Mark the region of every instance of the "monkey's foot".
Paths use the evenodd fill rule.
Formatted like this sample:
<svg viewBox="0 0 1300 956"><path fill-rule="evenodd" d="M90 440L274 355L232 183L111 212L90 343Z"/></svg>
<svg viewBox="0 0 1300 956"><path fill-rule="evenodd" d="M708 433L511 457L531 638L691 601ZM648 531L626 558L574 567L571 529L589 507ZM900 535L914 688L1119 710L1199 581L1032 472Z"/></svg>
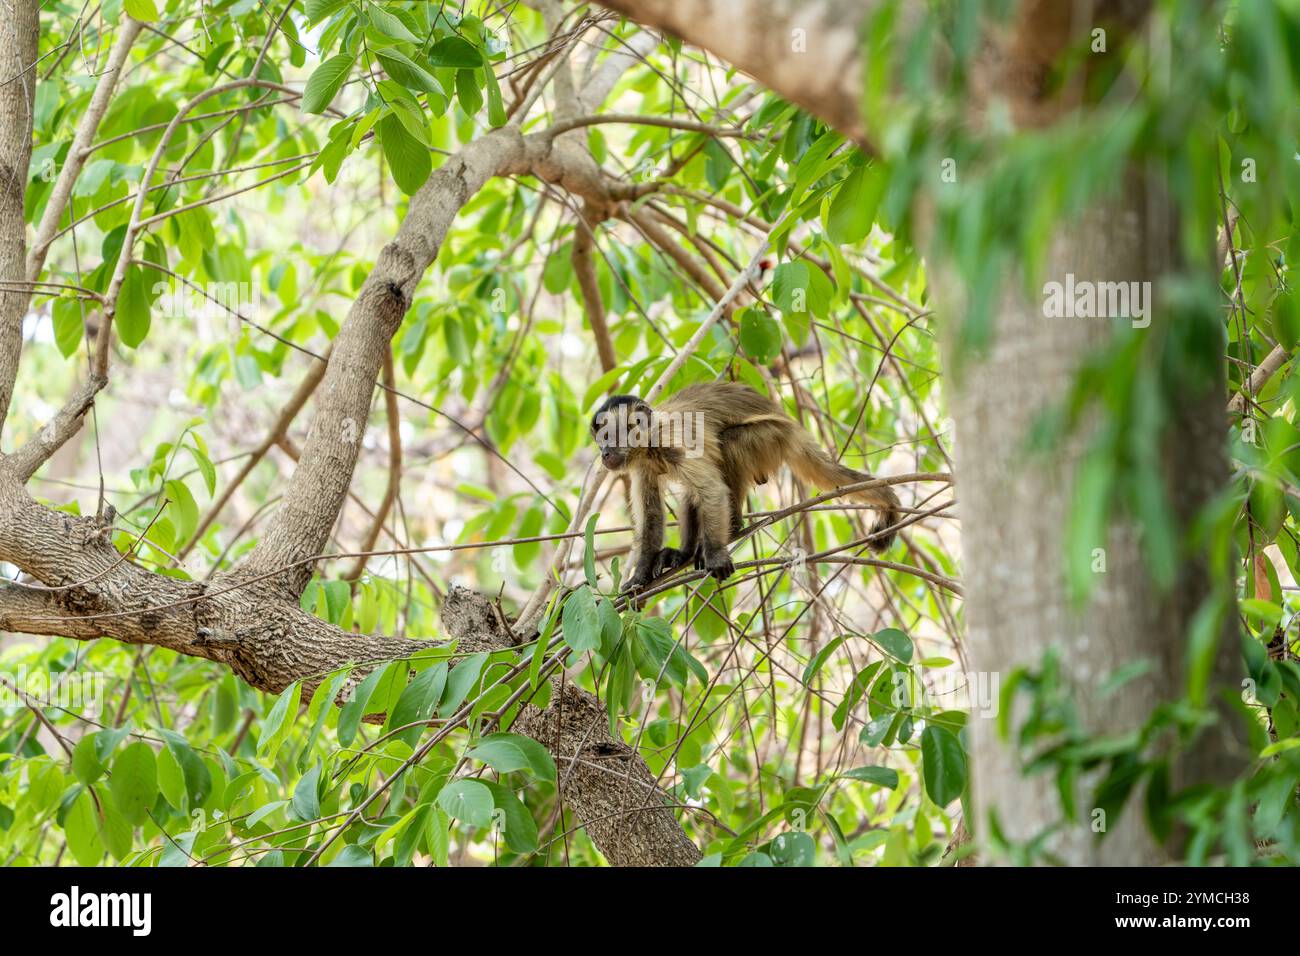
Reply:
<svg viewBox="0 0 1300 956"><path fill-rule="evenodd" d="M656 578L664 574L685 566L691 562L694 555L678 548L664 547L656 556L652 577Z"/></svg>
<svg viewBox="0 0 1300 956"><path fill-rule="evenodd" d="M725 549L704 556L705 567L710 575L720 582L725 580L733 574L735 570L734 564L729 553Z"/></svg>
<svg viewBox="0 0 1300 956"><path fill-rule="evenodd" d="M647 588L653 579L654 575L639 572L623 583L620 594L627 596L633 595Z"/></svg>

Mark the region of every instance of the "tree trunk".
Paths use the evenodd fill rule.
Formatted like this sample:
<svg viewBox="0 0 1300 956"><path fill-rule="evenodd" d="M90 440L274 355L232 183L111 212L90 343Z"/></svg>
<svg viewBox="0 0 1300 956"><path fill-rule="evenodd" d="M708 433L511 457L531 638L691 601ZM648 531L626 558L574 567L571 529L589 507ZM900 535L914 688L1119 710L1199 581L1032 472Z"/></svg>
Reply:
<svg viewBox="0 0 1300 956"><path fill-rule="evenodd" d="M956 472L960 489L968 654L972 670L1005 681L1017 667L1038 669L1048 648L1059 650L1061 673L1088 734L1122 733L1139 727L1160 701L1177 697L1186 686L1185 657L1190 621L1209 589L1206 563L1195 559L1181 565L1173 593L1162 595L1153 583L1134 523L1123 519L1111 525L1107 541L1074 540L1067 534L1080 464L1089 436L1087 427L1047 454L1026 453L1028 433L1040 412L1062 403L1082 361L1109 340L1121 318L1045 318L1042 298L1026 298L1018 275L1006 284L989 353L981 359L955 353L951 340L945 343L948 394L957 427ZM1113 201L1094 205L1078 224L1061 228L1048 256L1044 280L1149 281L1169 272L1177 223L1156 184L1133 173ZM993 813L1008 840L1026 842L1063 817L1054 774L1025 775L1012 743L1001 740L993 715L972 718L975 812L971 824L983 841ZM1180 532L1228 479L1222 376L1178 398L1179 420L1169 423L1162 458ZM1102 821L1107 838L1097 841L1090 799L1096 779L1076 785L1078 819L1056 833L1046 849L1071 865L1138 865L1168 862L1169 852L1154 843L1134 797L1119 820ZM1085 605L1074 608L1066 587L1066 548L1105 560ZM1189 778L1223 778L1233 765L1229 746L1218 736L1203 743L1180 769ZM1154 666L1107 697L1097 691L1122 666L1143 658ZM1163 325L1177 320L1156 292L1151 325L1132 334L1158 336ZM1225 626L1219 646L1219 675L1230 672L1236 652ZM951 305L961 297L949 276L940 301Z"/></svg>
<svg viewBox="0 0 1300 956"><path fill-rule="evenodd" d="M0 366L0 430L5 421L13 393L22 342L22 323L30 296L22 287L27 280L24 206L32 144L34 94L37 77L35 66L38 37L38 4L33 0L10 0L0 11L0 187Z"/></svg>

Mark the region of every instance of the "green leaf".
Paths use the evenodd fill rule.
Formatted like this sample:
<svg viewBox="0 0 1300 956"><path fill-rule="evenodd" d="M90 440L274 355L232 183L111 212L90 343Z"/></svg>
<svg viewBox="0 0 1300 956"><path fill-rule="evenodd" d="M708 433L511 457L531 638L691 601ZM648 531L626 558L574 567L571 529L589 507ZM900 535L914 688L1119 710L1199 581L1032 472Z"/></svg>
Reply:
<svg viewBox="0 0 1300 956"><path fill-rule="evenodd" d="M745 308L740 315L740 343L746 354L757 363L761 365L768 365L780 355L783 337L779 324L764 311L756 308Z"/></svg>
<svg viewBox="0 0 1300 956"><path fill-rule="evenodd" d="M361 846L353 844L347 844L340 850L337 856L328 863L326 867L374 867L374 860L371 851Z"/></svg>
<svg viewBox="0 0 1300 956"><path fill-rule="evenodd" d="M773 300L784 314L799 314L808 312L807 293L810 282L808 265L801 261L780 263L773 271L772 282L772 294Z"/></svg>
<svg viewBox="0 0 1300 956"><path fill-rule="evenodd" d="M479 50L466 40L457 36L450 36L436 42L430 49L428 59L432 66L438 67L476 68L484 63Z"/></svg>
<svg viewBox="0 0 1300 956"><path fill-rule="evenodd" d="M308 709L307 717L311 725L298 760L298 768L300 772L305 771L307 758L315 744L332 709L341 687L351 671L351 667L344 667L334 672L319 684L313 693Z"/></svg>
<svg viewBox="0 0 1300 956"><path fill-rule="evenodd" d="M812 867L816 860L816 847L810 835L805 832L789 832L778 835L769 845L768 853L774 865L780 867Z"/></svg>
<svg viewBox="0 0 1300 956"><path fill-rule="evenodd" d="M211 776L206 765L181 734L161 728L159 732L166 742L168 752L174 759L181 772L185 790L191 808L199 806L207 799L212 787Z"/></svg>
<svg viewBox="0 0 1300 956"><path fill-rule="evenodd" d="M187 447L204 480L209 496L214 495L216 484L216 469L206 452L195 445L188 445Z"/></svg>
<svg viewBox="0 0 1300 956"><path fill-rule="evenodd" d="M327 18L347 4L349 0L306 0L304 11L308 24L314 24Z"/></svg>
<svg viewBox="0 0 1300 956"><path fill-rule="evenodd" d="M199 517L198 505L185 483L179 479L171 479L164 484L164 493L169 501L168 510L174 527L177 531L179 540L188 541L197 528Z"/></svg>
<svg viewBox="0 0 1300 956"><path fill-rule="evenodd" d="M562 630L564 641L574 652L581 653L597 650L600 646L601 629L593 593L589 587L583 586L569 595L563 607Z"/></svg>
<svg viewBox="0 0 1300 956"><path fill-rule="evenodd" d="M485 827L491 825L494 802L492 792L484 783L475 780L462 779L451 782L438 792L437 804L452 817L475 826Z"/></svg>
<svg viewBox="0 0 1300 956"><path fill-rule="evenodd" d="M355 62L355 58L352 54L340 53L325 61L313 72L306 85L300 108L303 113L320 114L327 109L340 89Z"/></svg>
<svg viewBox="0 0 1300 956"><path fill-rule="evenodd" d="M74 749L71 762L74 775L83 784L89 785L103 775L105 768L99 758L96 745L95 734L89 734L82 737Z"/></svg>
<svg viewBox="0 0 1300 956"><path fill-rule="evenodd" d="M433 145L427 121L422 108L406 100L394 100L390 105L391 114L397 117L407 131L413 138L427 146Z"/></svg>
<svg viewBox="0 0 1300 956"><path fill-rule="evenodd" d="M802 683L810 686L812 681L820 671L829 657L846 640L846 636L840 636L830 641L818 651L806 667L801 678Z"/></svg>
<svg viewBox="0 0 1300 956"><path fill-rule="evenodd" d="M616 652L617 644L623 632L623 622L611 599L607 598L601 598L596 603L598 620L600 625L600 652L608 658Z"/></svg>
<svg viewBox="0 0 1300 956"><path fill-rule="evenodd" d="M159 19L159 13L153 0L123 0L122 9L134 19L147 23L154 22Z"/></svg>
<svg viewBox="0 0 1300 956"><path fill-rule="evenodd" d="M296 786L290 802L290 812L297 819L301 821L312 821L318 819L321 814L319 798L319 789L322 765L318 764L302 776Z"/></svg>
<svg viewBox="0 0 1300 956"><path fill-rule="evenodd" d="M860 733L859 740L868 747L879 746L888 734L895 715L891 714L884 714L869 721Z"/></svg>
<svg viewBox="0 0 1300 956"><path fill-rule="evenodd" d="M145 283L144 271L139 267L132 264L128 269L118 295L114 320L119 339L123 345L129 348L135 348L143 342L149 331L151 323L151 305Z"/></svg>
<svg viewBox="0 0 1300 956"><path fill-rule="evenodd" d="M366 8L371 24L380 32L389 37L396 40L416 43L420 42L420 38L415 35L398 17L387 11L377 3L370 3Z"/></svg>
<svg viewBox="0 0 1300 956"><path fill-rule="evenodd" d="M497 733L485 737L467 753L467 757L484 762L499 774L525 769L541 780L554 781L556 777L555 763L549 752L537 741L515 734Z"/></svg>
<svg viewBox="0 0 1300 956"><path fill-rule="evenodd" d="M344 581L322 581L321 585L326 607L327 619L332 623L337 625L342 621L345 613L351 602L351 589L349 583Z"/></svg>
<svg viewBox="0 0 1300 956"><path fill-rule="evenodd" d="M99 822L100 836L102 842L110 854L119 861L125 859L131 852L133 844L133 827L118 811L113 803L106 801L100 790L100 808L102 816Z"/></svg>
<svg viewBox="0 0 1300 956"><path fill-rule="evenodd" d="M478 78L479 70L462 69L457 71L455 84L458 101L467 115L476 116L482 106L483 100Z"/></svg>
<svg viewBox="0 0 1300 956"><path fill-rule="evenodd" d="M396 49L388 49L376 52L376 56L387 74L394 80L413 92L441 93L441 88L437 83L433 76L416 63Z"/></svg>
<svg viewBox="0 0 1300 956"><path fill-rule="evenodd" d="M428 815L426 823L426 838L433 861L436 866L445 867L449 866L449 853L450 841L449 826L450 822L447 814L441 809L433 808Z"/></svg>
<svg viewBox="0 0 1300 956"><path fill-rule="evenodd" d="M385 157L389 163L394 180L402 191L408 195L416 193L429 177L432 169L430 150L408 131L397 116L391 114L383 118L378 125L378 133Z"/></svg>
<svg viewBox="0 0 1300 956"><path fill-rule="evenodd" d="M361 721L364 716L372 694L383 675L385 667L379 666L372 671L358 684L349 700L340 710L337 728L337 735L340 746L347 747L351 745Z"/></svg>
<svg viewBox="0 0 1300 956"><path fill-rule="evenodd" d="M536 823L526 807L510 789L501 784L493 782L483 782L492 795L496 809L503 811L499 819L501 832L508 848L515 853L524 854L535 852L538 847L538 833Z"/></svg>
<svg viewBox="0 0 1300 956"><path fill-rule="evenodd" d="M554 249L547 260L543 269L543 286L547 292L556 295L563 293L568 287L572 279L572 243L566 243Z"/></svg>
<svg viewBox="0 0 1300 956"><path fill-rule="evenodd" d="M827 158L833 149L843 142L843 137L837 133L828 131L822 134L800 157L795 167L795 179L790 191L789 204L797 203L806 189L837 164L847 159L849 154L845 153L832 159Z"/></svg>
<svg viewBox="0 0 1300 956"><path fill-rule="evenodd" d="M495 129L506 124L508 118L505 109L498 81L491 64L484 64L483 70L486 78L486 84L488 104L489 125Z"/></svg>
<svg viewBox="0 0 1300 956"><path fill-rule="evenodd" d="M403 691L386 722L386 730L429 720L433 715L445 688L448 671L447 662L440 662L417 674ZM414 725L396 736L413 747L423 732L423 727Z"/></svg>
<svg viewBox="0 0 1300 956"><path fill-rule="evenodd" d="M274 762L275 756L292 726L290 715L296 715L299 703L301 690L301 681L295 681L279 695L270 710L263 726L258 748L258 757L269 763Z"/></svg>
<svg viewBox="0 0 1300 956"><path fill-rule="evenodd" d="M898 772L890 768L875 765L856 768L844 772L842 776L891 789L896 789L899 783Z"/></svg>
<svg viewBox="0 0 1300 956"><path fill-rule="evenodd" d="M104 847L100 837L96 811L89 790L83 790L67 811L63 824L68 846L77 862L82 866L96 866L104 855Z"/></svg>
<svg viewBox="0 0 1300 956"><path fill-rule="evenodd" d="M584 572L588 585L594 590L597 586L597 576L595 566L595 555L594 532L599 516L599 511L589 516L584 533Z"/></svg>
<svg viewBox="0 0 1300 956"><path fill-rule="evenodd" d="M914 648L912 641L904 632L895 628L886 628L873 635L872 640L892 656L905 663L910 662L913 656Z"/></svg>
<svg viewBox="0 0 1300 956"><path fill-rule="evenodd" d="M837 244L855 244L867 236L874 221L885 186L885 177L866 166L858 166L844 180L829 208L826 223L828 236Z"/></svg>
<svg viewBox="0 0 1300 956"><path fill-rule="evenodd" d="M966 786L967 770L965 752L957 736L943 728L928 725L922 733L921 742L924 781L927 793L937 806L944 807L959 796Z"/></svg>
<svg viewBox="0 0 1300 956"><path fill-rule="evenodd" d="M60 298L55 300L52 306L52 313L55 341L60 353L66 358L75 354L82 340L84 328L80 300L68 298Z"/></svg>
<svg viewBox="0 0 1300 956"><path fill-rule="evenodd" d="M478 685L483 667L489 656L487 652L479 652L466 658L451 669L443 696L438 708L440 714L449 715L459 709L470 693Z"/></svg>
<svg viewBox="0 0 1300 956"><path fill-rule="evenodd" d="M160 791L168 803L179 812L184 812L187 800L187 793L184 772L171 749L164 748L157 756L157 772Z"/></svg>
<svg viewBox="0 0 1300 956"><path fill-rule="evenodd" d="M148 818L148 811L153 805L159 792L156 757L151 747L143 742L136 742L127 747L114 761L110 789L115 804L124 819L133 825L143 825Z"/></svg>

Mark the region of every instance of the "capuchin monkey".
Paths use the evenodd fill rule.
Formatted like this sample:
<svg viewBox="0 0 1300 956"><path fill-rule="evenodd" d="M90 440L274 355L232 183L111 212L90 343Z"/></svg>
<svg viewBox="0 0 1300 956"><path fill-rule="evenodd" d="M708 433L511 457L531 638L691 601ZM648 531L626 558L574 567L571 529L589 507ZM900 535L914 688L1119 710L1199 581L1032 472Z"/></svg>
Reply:
<svg viewBox="0 0 1300 956"><path fill-rule="evenodd" d="M873 479L871 475L840 464L776 403L741 383L702 383L689 386L654 408L634 395L611 396L594 414L590 427L605 467L613 472L629 471L634 529L634 572L623 590L638 591L662 574L691 563L722 582L735 571L726 546L741 533L741 508L752 485L765 483L785 463L799 479L825 490ZM888 549L895 533L884 532L899 520L899 500L890 486L881 486L852 494L880 513L872 531L880 535L869 546L878 552ZM663 488L667 483L677 487L681 493L680 548L664 547Z"/></svg>

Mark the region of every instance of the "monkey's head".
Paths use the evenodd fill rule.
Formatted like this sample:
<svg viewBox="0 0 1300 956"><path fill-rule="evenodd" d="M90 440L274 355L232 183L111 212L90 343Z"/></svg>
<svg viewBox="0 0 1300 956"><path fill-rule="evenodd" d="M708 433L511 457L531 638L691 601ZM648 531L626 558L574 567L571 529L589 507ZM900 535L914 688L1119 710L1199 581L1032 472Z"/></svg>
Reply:
<svg viewBox="0 0 1300 956"><path fill-rule="evenodd" d="M596 410L591 421L591 431L600 451L602 464L610 471L618 471L626 467L630 459L644 453L650 444L653 411L650 405L636 396L618 395L609 398Z"/></svg>

